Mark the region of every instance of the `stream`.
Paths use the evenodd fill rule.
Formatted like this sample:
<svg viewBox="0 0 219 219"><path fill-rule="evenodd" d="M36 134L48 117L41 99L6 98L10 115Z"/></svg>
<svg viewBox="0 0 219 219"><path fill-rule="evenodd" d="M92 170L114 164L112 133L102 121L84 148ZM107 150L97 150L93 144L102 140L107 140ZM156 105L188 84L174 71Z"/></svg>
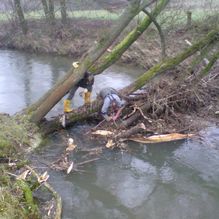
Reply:
<svg viewBox="0 0 219 219"><path fill-rule="evenodd" d="M197 137L190 139L158 144L145 144L128 142L128 150L104 150L97 161L84 165L81 172L72 172L68 174L62 171L48 170L50 175L49 182L62 197L63 205L62 219L164 219L219 219L219 213L219 137L219 127L213 124L207 128L201 131ZM65 57L32 54L28 53L8 50L0 50L0 112L8 113L12 115L37 100L61 78L70 67L73 60ZM115 65L108 69L102 74L95 77L94 90L92 94L93 100L101 88L108 86L116 88L122 88L134 80L144 70ZM48 169L45 163L50 163L56 160L65 149L67 145L62 133L55 133L49 137L47 142L33 153L31 159L41 173ZM91 128L93 124L77 124L65 131L65 136L72 137L79 148L89 148L101 146L97 140L88 138L85 133ZM47 116L49 118L61 113L63 109L63 100L61 100ZM84 103L78 93L83 90L79 89L73 100L73 107L78 107ZM77 161L78 157L73 154L70 159Z"/></svg>

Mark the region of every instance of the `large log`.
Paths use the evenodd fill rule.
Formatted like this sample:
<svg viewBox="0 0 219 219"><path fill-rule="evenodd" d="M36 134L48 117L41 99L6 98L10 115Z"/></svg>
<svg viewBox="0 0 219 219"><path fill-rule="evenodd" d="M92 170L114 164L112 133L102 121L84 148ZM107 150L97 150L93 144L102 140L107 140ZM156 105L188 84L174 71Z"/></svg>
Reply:
<svg viewBox="0 0 219 219"><path fill-rule="evenodd" d="M61 80L51 89L38 101L27 109L25 112L31 115L30 120L38 124L42 119L63 96L84 77L84 74L97 60L108 48L115 40L119 36L123 30L136 15L148 4L147 0L142 1L138 0L134 0L129 3L129 5L120 17L118 22L116 26L114 26L101 38L97 44L94 44L94 47L91 48L86 55L79 60L80 64L77 69L71 68L65 77Z"/></svg>
<svg viewBox="0 0 219 219"><path fill-rule="evenodd" d="M151 79L159 74L171 69L178 65L186 59L194 54L203 48L207 45L219 40L219 31L217 30L212 30L212 31L207 34L207 35L197 42L174 57L163 61L157 64L150 69L139 77L138 79L131 84L125 88L124 88L122 92L128 94L129 94L139 89L143 86L144 86L146 82L150 81Z"/></svg>
<svg viewBox="0 0 219 219"><path fill-rule="evenodd" d="M152 78L160 73L163 73L172 68L173 68L180 63L193 54L198 51L203 47L208 44L218 40L218 36L219 32L215 30L209 33L202 39L189 48L185 49L184 51L172 58L167 59L167 60L157 64L142 75L134 82L130 85L119 91L123 95L127 95L137 90L143 86L152 79ZM84 120L90 117L95 113L97 113L100 109L102 103L101 100L95 100L89 105L82 106L68 114L68 123L71 124L75 122ZM58 129L63 128L61 123L60 121L60 117L58 117L50 121L47 121L40 126L48 133ZM149 106L144 106L147 107ZM127 126L129 125L128 123Z"/></svg>

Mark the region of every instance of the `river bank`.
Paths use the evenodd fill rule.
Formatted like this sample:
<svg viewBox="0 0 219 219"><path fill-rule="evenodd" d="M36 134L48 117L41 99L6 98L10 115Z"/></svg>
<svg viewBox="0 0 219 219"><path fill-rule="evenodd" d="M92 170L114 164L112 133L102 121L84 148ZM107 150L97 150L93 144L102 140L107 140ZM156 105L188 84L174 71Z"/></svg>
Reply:
<svg viewBox="0 0 219 219"><path fill-rule="evenodd" d="M0 24L0 48L7 48L41 54L46 54L66 56L78 59L89 50L89 49L102 34L105 34L106 30L114 24L113 21L79 19L81 20L76 19L64 26L58 21L53 27L42 21L33 21L28 25L32 27L26 35L22 34L18 27L12 25L4 24ZM151 27L143 33L139 38L122 56L118 62L128 65L133 65L148 69L161 60L161 48L159 35L154 27ZM192 41L199 38L208 32L208 26L199 27L195 25L189 30L182 26L179 28L164 29L163 32L165 36L166 46L166 52L169 57L173 56L188 46L184 40ZM123 31L127 34L130 28Z"/></svg>

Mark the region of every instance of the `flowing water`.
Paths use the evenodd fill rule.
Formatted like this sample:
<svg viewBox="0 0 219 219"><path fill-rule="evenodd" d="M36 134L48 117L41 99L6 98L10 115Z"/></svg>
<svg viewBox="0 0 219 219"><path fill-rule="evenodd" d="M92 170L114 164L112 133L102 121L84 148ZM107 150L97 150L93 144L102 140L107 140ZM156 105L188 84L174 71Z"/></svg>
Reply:
<svg viewBox="0 0 219 219"><path fill-rule="evenodd" d="M219 219L219 127L213 125L202 131L199 136L193 139L159 144L140 144L129 142L127 151L115 151L105 150L98 161L85 165L82 173L73 173L67 174L59 171L49 170L50 177L49 182L61 195L63 202L63 219L107 219L146 219ZM49 89L70 67L72 60L67 58L37 55L5 50L1 50L0 55L0 112L6 112L12 115L35 101ZM120 88L127 85L137 77L141 70L114 66L95 78L93 98L102 87L109 86ZM66 142L61 133L51 135L47 144L34 153L32 159L37 164L41 171L45 171L45 164L55 161L66 147ZM100 144L94 139L90 139L83 133L93 126L77 124L67 131L67 136L73 137L79 148L88 148L95 147ZM62 112L62 101L59 102L48 116L52 116ZM73 101L74 107L81 105L82 101L77 92ZM71 159L77 161L77 157L72 154Z"/></svg>

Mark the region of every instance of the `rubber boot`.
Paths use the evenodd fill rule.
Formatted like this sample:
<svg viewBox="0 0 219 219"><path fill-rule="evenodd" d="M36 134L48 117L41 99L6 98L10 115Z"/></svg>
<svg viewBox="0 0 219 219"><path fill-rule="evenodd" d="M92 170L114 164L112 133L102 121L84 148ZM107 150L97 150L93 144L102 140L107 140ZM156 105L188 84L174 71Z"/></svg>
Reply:
<svg viewBox="0 0 219 219"><path fill-rule="evenodd" d="M84 93L84 103L86 104L90 104L91 102L91 92L88 91Z"/></svg>
<svg viewBox="0 0 219 219"><path fill-rule="evenodd" d="M67 113L72 111L71 106L71 101L67 99L65 100L64 101L64 112Z"/></svg>

